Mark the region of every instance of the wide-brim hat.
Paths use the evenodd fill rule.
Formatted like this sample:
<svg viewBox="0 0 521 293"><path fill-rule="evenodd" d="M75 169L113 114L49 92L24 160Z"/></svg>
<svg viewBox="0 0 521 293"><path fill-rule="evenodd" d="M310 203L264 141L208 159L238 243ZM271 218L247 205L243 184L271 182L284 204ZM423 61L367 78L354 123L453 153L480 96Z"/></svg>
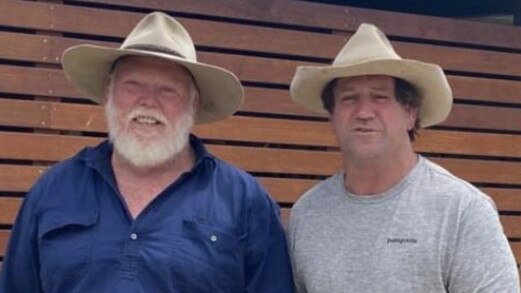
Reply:
<svg viewBox="0 0 521 293"><path fill-rule="evenodd" d="M327 113L321 98L322 91L329 82L337 78L370 75L386 75L402 79L412 84L423 98L418 114L421 126L426 127L437 124L445 120L451 111L453 97L451 89L442 68L435 64L421 62L416 60L402 59L394 50L386 36L375 25L363 23L345 45L334 60L331 66L299 66L291 83L290 90L292 99L299 104L313 111Z"/></svg>
<svg viewBox="0 0 521 293"><path fill-rule="evenodd" d="M106 94L106 83L107 77L112 71L114 62L120 58L127 55L157 57L184 66L192 75L199 93L200 105L195 118L195 123L205 123L220 120L236 112L239 108L243 100L243 89L239 80L232 72L219 67L197 61L194 43L188 33L180 23L168 15L160 12L155 12L145 16L133 29L119 48L112 48L86 44L74 46L64 51L62 58L62 67L67 78L90 98L94 102L100 104L104 101Z"/></svg>

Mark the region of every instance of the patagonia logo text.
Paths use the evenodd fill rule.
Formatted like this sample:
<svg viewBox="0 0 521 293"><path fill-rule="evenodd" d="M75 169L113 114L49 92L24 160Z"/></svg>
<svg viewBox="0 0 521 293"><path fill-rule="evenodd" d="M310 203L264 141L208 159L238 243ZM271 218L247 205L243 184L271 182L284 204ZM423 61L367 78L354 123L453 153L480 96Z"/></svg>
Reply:
<svg viewBox="0 0 521 293"><path fill-rule="evenodd" d="M415 244L419 241L417 239L413 238L389 238L388 237L387 242L388 245L393 244Z"/></svg>

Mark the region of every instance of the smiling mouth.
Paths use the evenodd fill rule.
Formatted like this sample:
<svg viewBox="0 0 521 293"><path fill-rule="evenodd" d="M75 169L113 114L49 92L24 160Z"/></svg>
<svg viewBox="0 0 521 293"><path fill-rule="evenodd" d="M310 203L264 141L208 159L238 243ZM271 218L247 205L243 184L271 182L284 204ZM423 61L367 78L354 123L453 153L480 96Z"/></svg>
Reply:
<svg viewBox="0 0 521 293"><path fill-rule="evenodd" d="M141 125L148 126L154 126L163 124L163 122L153 117L147 116L137 116L133 118L132 121L137 123Z"/></svg>

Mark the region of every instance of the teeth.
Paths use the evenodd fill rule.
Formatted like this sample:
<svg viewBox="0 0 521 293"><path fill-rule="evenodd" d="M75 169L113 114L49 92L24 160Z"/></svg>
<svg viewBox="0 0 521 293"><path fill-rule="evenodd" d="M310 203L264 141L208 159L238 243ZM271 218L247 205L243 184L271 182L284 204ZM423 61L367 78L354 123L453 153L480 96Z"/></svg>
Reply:
<svg viewBox="0 0 521 293"><path fill-rule="evenodd" d="M152 117L140 116L139 116L134 119L137 123L151 125L159 124L160 122L156 119Z"/></svg>

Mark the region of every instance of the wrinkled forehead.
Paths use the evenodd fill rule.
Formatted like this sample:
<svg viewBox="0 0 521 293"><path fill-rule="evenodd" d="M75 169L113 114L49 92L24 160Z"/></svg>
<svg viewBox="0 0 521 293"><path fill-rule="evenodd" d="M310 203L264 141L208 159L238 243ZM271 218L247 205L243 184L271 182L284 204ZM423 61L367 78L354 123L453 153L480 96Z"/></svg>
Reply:
<svg viewBox="0 0 521 293"><path fill-rule="evenodd" d="M335 91L352 91L357 90L362 88L366 89L370 89L378 91L394 91L395 82L395 78L391 76L383 75L361 75L363 76L342 77L337 79Z"/></svg>
<svg viewBox="0 0 521 293"><path fill-rule="evenodd" d="M126 55L116 60L113 65L111 74L116 75L122 72L126 73L129 72L145 73L148 71L152 71L161 72L169 76L189 82L195 83L192 75L188 69L182 65L173 61L151 56L142 56Z"/></svg>

